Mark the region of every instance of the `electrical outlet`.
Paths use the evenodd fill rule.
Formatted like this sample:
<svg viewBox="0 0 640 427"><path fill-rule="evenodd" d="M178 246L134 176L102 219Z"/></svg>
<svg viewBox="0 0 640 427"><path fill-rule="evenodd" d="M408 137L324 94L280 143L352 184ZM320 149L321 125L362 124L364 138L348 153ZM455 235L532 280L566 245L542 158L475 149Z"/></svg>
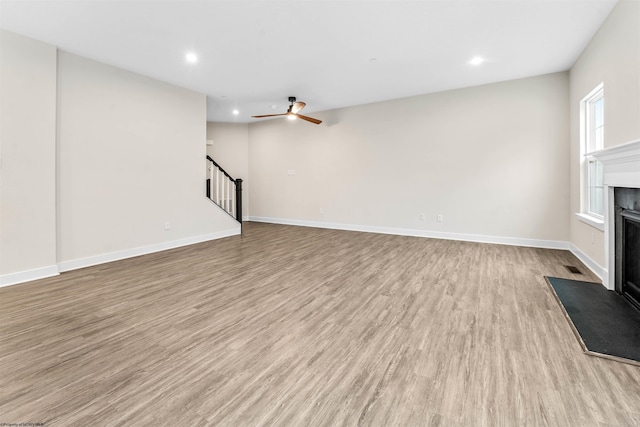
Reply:
<svg viewBox="0 0 640 427"><path fill-rule="evenodd" d="M426 217L425 213L420 213L419 219L421 220L419 221L425 221Z"/></svg>
<svg viewBox="0 0 640 427"><path fill-rule="evenodd" d="M288 170L288 175L292 176L295 175L296 175L296 170Z"/></svg>
<svg viewBox="0 0 640 427"><path fill-rule="evenodd" d="M168 221L166 221L165 224L165 230L170 230L171 228L171 223Z"/></svg>
<svg viewBox="0 0 640 427"><path fill-rule="evenodd" d="M442 214L438 214L437 217L437 222L443 222L443 216Z"/></svg>
<svg viewBox="0 0 640 427"><path fill-rule="evenodd" d="M324 208L320 208L320 215L324 215L325 214L325 210Z"/></svg>

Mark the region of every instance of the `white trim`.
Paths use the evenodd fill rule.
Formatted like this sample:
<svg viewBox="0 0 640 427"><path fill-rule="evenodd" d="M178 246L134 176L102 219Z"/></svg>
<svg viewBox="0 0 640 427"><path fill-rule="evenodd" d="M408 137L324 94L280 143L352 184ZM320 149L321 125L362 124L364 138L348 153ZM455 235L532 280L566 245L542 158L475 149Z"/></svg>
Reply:
<svg viewBox="0 0 640 427"><path fill-rule="evenodd" d="M601 279L606 287L607 270L599 265L573 244L568 242L504 237L419 230L368 226L310 221L248 216L242 218L247 221L320 228L388 234L487 243L557 249L568 249L595 274ZM0 276L0 287L7 286L59 275L60 272L68 271L137 256L222 238L241 234L239 230L234 229L172 241L75 260L62 262L60 264L37 269L4 275Z"/></svg>
<svg viewBox="0 0 640 427"><path fill-rule="evenodd" d="M604 231L604 220L587 214L585 213L575 213L575 214L581 222L585 223L601 231Z"/></svg>
<svg viewBox="0 0 640 427"><path fill-rule="evenodd" d="M605 265L608 273L603 280L609 290L615 290L615 237L615 211L614 202L615 198L614 187L605 185L605 222L606 224L604 236Z"/></svg>
<svg viewBox="0 0 640 427"><path fill-rule="evenodd" d="M535 239L480 235L421 230L348 224L334 223L300 220L265 217L250 216L249 221L268 223L310 227L352 231L420 237L486 243L529 247L555 249L569 249L569 243L564 241L558 241Z"/></svg>
<svg viewBox="0 0 640 427"><path fill-rule="evenodd" d="M580 150L581 154L580 165L580 210L584 215L599 217L599 214L591 211L591 188L598 187L591 181L595 179L590 172L589 163L594 151L592 145L595 141L595 128L592 122L595 116L594 103L601 99L604 99L604 82L601 82L588 94L580 101ZM603 147L595 147L599 150ZM605 141L601 140L601 144Z"/></svg>
<svg viewBox="0 0 640 427"><path fill-rule="evenodd" d="M241 234L240 227L232 229L203 235L194 236L177 240L164 242L156 244L135 248L103 254L75 260L66 261L59 263L59 271L64 272L91 266L129 258L147 254L189 245L222 238Z"/></svg>
<svg viewBox="0 0 640 427"><path fill-rule="evenodd" d="M570 243L569 248L570 252L575 256L597 276L602 280L604 286L608 288L607 279L608 275L607 270L594 261L580 249L572 243Z"/></svg>
<svg viewBox="0 0 640 427"><path fill-rule="evenodd" d="M35 269L2 275L0 277L0 287L8 286L31 281L59 275L59 270L57 265L53 265L51 266L43 267Z"/></svg>

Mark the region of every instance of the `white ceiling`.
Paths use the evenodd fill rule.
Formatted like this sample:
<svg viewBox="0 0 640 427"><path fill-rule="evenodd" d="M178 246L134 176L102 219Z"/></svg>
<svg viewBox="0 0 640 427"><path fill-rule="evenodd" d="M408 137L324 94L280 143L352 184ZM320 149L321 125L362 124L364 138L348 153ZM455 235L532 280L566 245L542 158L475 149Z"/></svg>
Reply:
<svg viewBox="0 0 640 427"><path fill-rule="evenodd" d="M64 50L207 94L209 121L252 122L251 115L285 112L290 94L307 103L304 114L330 109L568 70L615 5L616 0L448 0L434 1L300 0L294 1L210 0L206 1L104 0L0 0L0 26L5 29L53 44ZM198 64L186 64L186 51L198 53ZM488 61L476 67L467 63L473 56L482 56ZM236 118L231 112L235 107L241 112Z"/></svg>

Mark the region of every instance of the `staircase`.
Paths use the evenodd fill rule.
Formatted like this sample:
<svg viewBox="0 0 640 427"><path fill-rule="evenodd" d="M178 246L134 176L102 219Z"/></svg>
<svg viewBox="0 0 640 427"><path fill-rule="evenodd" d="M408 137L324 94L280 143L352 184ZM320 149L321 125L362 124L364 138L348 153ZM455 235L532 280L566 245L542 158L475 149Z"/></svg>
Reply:
<svg viewBox="0 0 640 427"><path fill-rule="evenodd" d="M207 154L207 162L208 176L206 182L206 193L207 197L228 214L233 217L242 225L242 179L234 179Z"/></svg>

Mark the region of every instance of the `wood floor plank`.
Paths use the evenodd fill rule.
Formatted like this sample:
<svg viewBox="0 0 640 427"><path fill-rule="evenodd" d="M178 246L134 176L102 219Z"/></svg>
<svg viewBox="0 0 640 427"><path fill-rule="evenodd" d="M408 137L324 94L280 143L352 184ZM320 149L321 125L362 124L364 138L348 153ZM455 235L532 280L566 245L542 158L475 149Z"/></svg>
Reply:
<svg viewBox="0 0 640 427"><path fill-rule="evenodd" d="M245 223L242 235L68 272L60 276L0 289L0 423L42 422L49 426L123 425L228 426L396 426L565 426L640 425L640 368L584 355L543 277L547 275L597 282L597 278L567 251L251 223ZM577 265L584 275L570 274L563 266Z"/></svg>

